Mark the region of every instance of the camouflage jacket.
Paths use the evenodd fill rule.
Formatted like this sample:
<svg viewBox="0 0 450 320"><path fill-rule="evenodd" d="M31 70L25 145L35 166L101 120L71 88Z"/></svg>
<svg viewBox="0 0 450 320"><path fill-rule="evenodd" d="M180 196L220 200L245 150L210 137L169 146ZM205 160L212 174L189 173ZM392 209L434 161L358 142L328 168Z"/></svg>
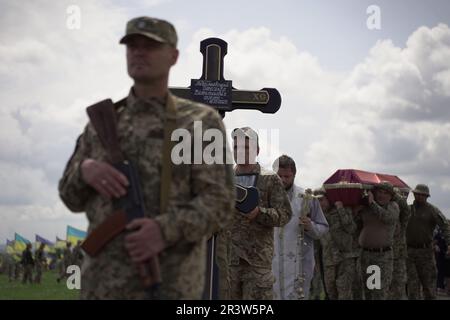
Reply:
<svg viewBox="0 0 450 320"><path fill-rule="evenodd" d="M356 256L353 250L353 235L356 230L356 225L353 220L353 216L351 210L346 208L340 208L332 207L329 211L324 213L329 225L329 232L324 234L320 240L322 247L322 258L324 266L329 266L336 265L346 258L351 258Z"/></svg>
<svg viewBox="0 0 450 320"><path fill-rule="evenodd" d="M448 220L446 218L437 207L427 202L426 204L420 205L415 201L411 206L410 204L411 216L407 228L406 235L407 245L413 247L425 245L431 245L433 238L433 232L438 225L447 243L450 243L450 228Z"/></svg>
<svg viewBox="0 0 450 320"><path fill-rule="evenodd" d="M139 174L147 216L155 219L160 225L166 245L166 249L159 255L162 280L161 291L161 298L170 299L200 299L205 279L206 242L205 237L228 224L231 218L235 195L232 166L221 164L196 164L184 163L173 165L171 187L167 212L159 213L162 151L164 136L165 103L156 99L137 99L131 91L125 102L117 110L117 122L119 142L125 157L133 162ZM132 262L124 246L124 233L121 233L106 245L96 258L86 256L83 262L81 287L81 297L87 299L141 299L146 298L136 266ZM113 212L112 202L104 199L81 179L80 165L84 159L89 158L106 161L107 156L92 125L88 123L83 133L78 139L75 151L68 163L59 184L60 197L70 210L77 212L85 211L89 222L88 235ZM217 112L211 107L173 96L177 112L176 127L190 134L188 138L194 147L194 122L204 130L213 129L221 133L226 141L226 134L223 123ZM208 143L203 141L201 152ZM226 142L223 147L229 149Z"/></svg>
<svg viewBox="0 0 450 320"><path fill-rule="evenodd" d="M399 217L399 207L396 202L390 201L386 206L381 206L375 201L362 209L359 215L355 216L355 221L359 227L358 230L362 230L359 234L359 243L362 248L369 248L392 247L394 239L394 233Z"/></svg>
<svg viewBox="0 0 450 320"><path fill-rule="evenodd" d="M260 214L253 221L249 221L245 216L236 210L233 219L233 223L230 230L231 240L230 265L239 265L239 259L243 259L253 266L271 269L274 249L274 227L279 227L283 226L290 220L292 213L290 204L282 183L280 178L273 172L262 169L258 163L253 172L258 174L257 187L260 197Z"/></svg>
<svg viewBox="0 0 450 320"><path fill-rule="evenodd" d="M399 208L399 220L396 227L394 234L394 240L393 251L394 259L403 259L407 257L406 232L407 225L411 215L411 212L406 200L400 194L396 193L394 196L393 200L398 204Z"/></svg>

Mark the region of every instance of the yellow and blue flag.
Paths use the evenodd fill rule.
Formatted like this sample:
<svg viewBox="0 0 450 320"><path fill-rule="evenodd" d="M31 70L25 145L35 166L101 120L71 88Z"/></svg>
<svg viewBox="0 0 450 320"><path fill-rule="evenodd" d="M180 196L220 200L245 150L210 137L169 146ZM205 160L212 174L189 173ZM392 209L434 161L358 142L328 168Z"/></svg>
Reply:
<svg viewBox="0 0 450 320"><path fill-rule="evenodd" d="M26 248L27 244L28 244L32 243L27 239L23 237L17 233L15 233L14 248L14 250L18 253L24 251Z"/></svg>
<svg viewBox="0 0 450 320"><path fill-rule="evenodd" d="M66 241L62 239L61 239L58 237L56 237L56 241L54 247L55 248L64 249L66 246Z"/></svg>
<svg viewBox="0 0 450 320"><path fill-rule="evenodd" d="M72 243L73 247L74 246L76 245L78 241L83 241L86 237L86 232L75 228L71 226L67 226L67 230L66 241Z"/></svg>
<svg viewBox="0 0 450 320"><path fill-rule="evenodd" d="M14 241L12 241L7 239L6 242L6 250L7 254L12 255L16 254L15 253L14 246Z"/></svg>
<svg viewBox="0 0 450 320"><path fill-rule="evenodd" d="M49 240L46 239L36 234L35 237L35 242L36 248L39 248L42 243L46 245L44 249L45 252L49 252L53 250L52 249L54 245L54 243Z"/></svg>

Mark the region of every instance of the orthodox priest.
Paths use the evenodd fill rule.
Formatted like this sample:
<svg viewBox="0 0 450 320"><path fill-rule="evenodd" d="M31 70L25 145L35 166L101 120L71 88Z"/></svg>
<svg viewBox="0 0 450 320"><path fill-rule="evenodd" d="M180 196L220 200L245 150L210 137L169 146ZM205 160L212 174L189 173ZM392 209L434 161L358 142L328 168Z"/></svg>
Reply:
<svg viewBox="0 0 450 320"><path fill-rule="evenodd" d="M308 299L311 281L313 277L315 264L314 255L314 246L313 241L322 237L328 230L329 226L318 201L311 193L305 191L294 183L296 172L296 166L294 160L288 156L283 155L274 162L273 167L274 171L278 174L282 181L290 202L292 211L292 219L284 226L279 228L275 228L274 237L274 256L272 267L275 278L275 282L273 287L275 299L286 300L291 300Z"/></svg>

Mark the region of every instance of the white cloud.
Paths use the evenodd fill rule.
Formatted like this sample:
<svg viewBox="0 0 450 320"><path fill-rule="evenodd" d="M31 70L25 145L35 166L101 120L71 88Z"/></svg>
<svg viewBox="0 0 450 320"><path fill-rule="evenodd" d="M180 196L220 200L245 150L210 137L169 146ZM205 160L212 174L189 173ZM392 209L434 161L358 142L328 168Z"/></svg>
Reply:
<svg viewBox="0 0 450 320"><path fill-rule="evenodd" d="M450 59L444 59L450 51L450 28L442 24L432 29L421 27L411 35L405 48L395 47L391 41L381 41L374 46L366 60L357 66L345 80L338 92L334 114L324 138L313 143L308 155L308 167L313 168L321 167L323 171L329 171L334 164L337 168L344 166L344 162L334 161L348 155L347 166L376 171L398 174L412 186L419 182L433 184L437 197L432 198L434 202L442 207L444 211L450 211L450 204L442 192L448 183L450 168L449 160L450 132L450 100L445 87L448 80L445 76L450 70Z"/></svg>

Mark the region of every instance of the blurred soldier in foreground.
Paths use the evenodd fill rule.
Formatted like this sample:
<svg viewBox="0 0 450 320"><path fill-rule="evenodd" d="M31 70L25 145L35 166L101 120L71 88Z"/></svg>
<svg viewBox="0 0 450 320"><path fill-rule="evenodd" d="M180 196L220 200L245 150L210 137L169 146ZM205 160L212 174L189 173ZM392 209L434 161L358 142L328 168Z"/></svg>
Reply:
<svg viewBox="0 0 450 320"><path fill-rule="evenodd" d="M119 145L115 148L126 160L118 163L112 163L111 145L105 146L99 139L99 133L91 120L78 140L75 151L69 161L59 184L60 197L73 212L85 212L89 221L88 236L83 245L105 235L95 232L112 218L118 206L127 216L119 221L119 231L107 241L95 255L85 256L82 269L81 298L89 299L200 299L205 283L206 237L229 223L234 203L234 188L231 165L214 162L208 165L201 158L199 162L190 155L191 148L199 151L201 156L208 143L194 139L194 122L197 131L212 129L215 133L219 132L222 151L226 151L226 134L220 115L211 107L173 96L168 89L169 70L178 60L177 35L172 24L164 20L147 17L139 17L128 21L125 35L119 42L125 45L128 73L134 82L128 96L113 105L117 140ZM175 165L173 157L177 155L171 141L176 128L184 144L189 144L189 155ZM119 206L121 200L130 198L129 189L139 200L139 218L129 218L133 213ZM125 166L129 168L132 163L133 175L127 176L117 169ZM150 273L149 263L154 268ZM105 140L112 141L108 135Z"/></svg>

